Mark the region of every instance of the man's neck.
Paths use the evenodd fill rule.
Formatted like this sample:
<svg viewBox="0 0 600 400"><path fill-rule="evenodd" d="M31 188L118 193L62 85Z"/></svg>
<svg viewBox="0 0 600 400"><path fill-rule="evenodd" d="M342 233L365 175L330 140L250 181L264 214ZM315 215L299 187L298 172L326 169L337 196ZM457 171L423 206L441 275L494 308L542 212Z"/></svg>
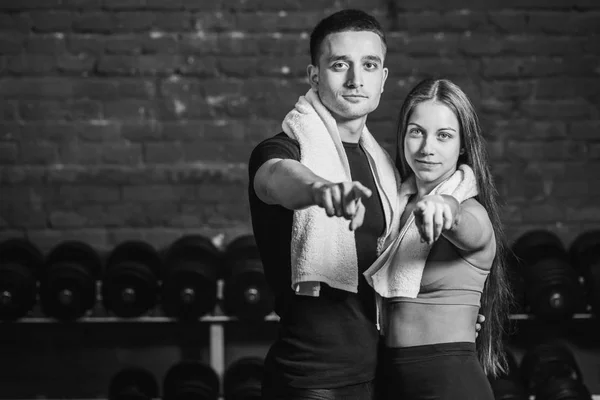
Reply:
<svg viewBox="0 0 600 400"><path fill-rule="evenodd" d="M353 143L358 143L362 134L366 121L366 117L355 120L349 121L337 121L337 125L340 136L342 142Z"/></svg>

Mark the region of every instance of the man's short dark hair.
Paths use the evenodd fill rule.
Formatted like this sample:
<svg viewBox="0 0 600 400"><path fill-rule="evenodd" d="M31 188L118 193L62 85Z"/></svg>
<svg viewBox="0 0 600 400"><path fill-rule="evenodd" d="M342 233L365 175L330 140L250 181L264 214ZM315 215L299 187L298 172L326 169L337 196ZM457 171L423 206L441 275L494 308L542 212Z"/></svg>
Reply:
<svg viewBox="0 0 600 400"><path fill-rule="evenodd" d="M384 45L384 52L387 47L385 35L379 22L372 16L363 11L354 9L346 9L337 12L321 20L312 31L310 39L310 52L312 65L318 65L321 44L329 34L348 31L369 31L377 34L381 39Z"/></svg>

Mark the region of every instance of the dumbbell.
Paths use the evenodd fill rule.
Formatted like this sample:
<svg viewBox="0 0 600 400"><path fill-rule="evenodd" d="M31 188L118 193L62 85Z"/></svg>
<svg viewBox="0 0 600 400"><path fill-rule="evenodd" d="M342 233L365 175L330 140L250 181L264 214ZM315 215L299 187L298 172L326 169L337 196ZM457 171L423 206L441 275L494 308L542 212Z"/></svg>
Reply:
<svg viewBox="0 0 600 400"><path fill-rule="evenodd" d="M188 235L179 239L172 244L165 255L165 268L162 293L162 306L167 315L183 319L195 319L213 310L217 302L217 284L220 267L221 257L220 252L209 239L200 235Z"/></svg>
<svg viewBox="0 0 600 400"><path fill-rule="evenodd" d="M127 367L119 371L112 377L110 382L108 400L150 400L158 397L158 384L153 374L145 368L137 367Z"/></svg>
<svg viewBox="0 0 600 400"><path fill-rule="evenodd" d="M581 382L568 379L558 379L556 380L551 380L544 385L539 387L535 395L535 400L592 400L592 397L587 387Z"/></svg>
<svg viewBox="0 0 600 400"><path fill-rule="evenodd" d="M40 299L43 313L60 320L74 320L82 316L94 306L97 297L96 282L101 272L101 262L100 258L93 248L85 243L74 240L63 242L55 247L47 257L45 269L40 281Z"/></svg>
<svg viewBox="0 0 600 400"><path fill-rule="evenodd" d="M533 313L540 318L551 321L555 321L570 318L576 312L584 307L584 301L577 273L570 264L568 255L560 239L553 232L542 230L537 230L526 233L517 240L513 247L514 254L521 260L520 266L526 286L526 300Z"/></svg>
<svg viewBox="0 0 600 400"><path fill-rule="evenodd" d="M223 384L224 388L224 400L261 400L261 385L263 377L264 363L263 359L256 357L244 357L236 361L229 366L225 372Z"/></svg>
<svg viewBox="0 0 600 400"><path fill-rule="evenodd" d="M207 364L197 361L182 361L170 367L165 376L163 386L163 400L217 400L219 395L219 378L215 371Z"/></svg>
<svg viewBox="0 0 600 400"><path fill-rule="evenodd" d="M229 315L234 315L241 319L250 320L262 319L274 310L274 296L267 284L262 263L254 237L250 235L245 235L237 238L228 245L225 251L223 309Z"/></svg>
<svg viewBox="0 0 600 400"><path fill-rule="evenodd" d="M554 381L561 380L570 380L582 382L582 374L573 354L569 348L563 344L558 342L546 342L537 345L527 351L522 360L520 368L520 372L525 385L530 394L536 394L545 386Z"/></svg>
<svg viewBox="0 0 600 400"><path fill-rule="evenodd" d="M162 264L161 258L156 250L149 244L141 241L131 240L122 243L115 247L107 259L102 288L102 297L105 308L120 317L137 317L152 309L157 303L159 291L158 279Z"/></svg>
<svg viewBox="0 0 600 400"><path fill-rule="evenodd" d="M0 319L7 321L16 320L26 315L35 305L37 293L37 280L43 265L44 259L42 254L38 248L26 239L15 238L3 241L0 245Z"/></svg>
<svg viewBox="0 0 600 400"><path fill-rule="evenodd" d="M570 252L572 263L584 279L586 291L586 296L587 300L591 306L594 313L600 316L600 230L594 230L579 235L572 244L570 248Z"/></svg>
<svg viewBox="0 0 600 400"><path fill-rule="evenodd" d="M517 380L510 377L502 377L490 381L495 400L528 400L529 398L526 391L521 382Z"/></svg>
<svg viewBox="0 0 600 400"><path fill-rule="evenodd" d="M508 371L505 372L494 378L490 378L489 380L496 400L528 400L529 397L520 377L518 364L513 353L507 350L506 355L507 355Z"/></svg>

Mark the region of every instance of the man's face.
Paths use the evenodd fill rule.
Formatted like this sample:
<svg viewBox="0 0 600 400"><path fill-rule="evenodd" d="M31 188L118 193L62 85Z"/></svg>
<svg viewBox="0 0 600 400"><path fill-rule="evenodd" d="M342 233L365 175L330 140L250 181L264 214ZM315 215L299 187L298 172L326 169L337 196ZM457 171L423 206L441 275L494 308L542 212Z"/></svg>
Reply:
<svg viewBox="0 0 600 400"><path fill-rule="evenodd" d="M337 122L361 119L377 108L388 72L383 66L385 50L382 40L376 33L368 31L345 31L328 35L321 44L318 66L309 65L308 70L310 84L318 93L322 102L330 111Z"/></svg>

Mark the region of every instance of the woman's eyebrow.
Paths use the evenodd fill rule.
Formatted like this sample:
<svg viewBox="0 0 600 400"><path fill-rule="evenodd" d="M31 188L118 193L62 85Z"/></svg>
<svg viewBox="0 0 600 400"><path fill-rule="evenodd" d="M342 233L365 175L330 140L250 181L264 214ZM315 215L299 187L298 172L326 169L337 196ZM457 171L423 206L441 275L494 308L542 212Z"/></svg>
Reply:
<svg viewBox="0 0 600 400"><path fill-rule="evenodd" d="M453 128L449 127L446 127L438 129L438 131L449 130L455 132L457 131ZM410 122L406 125L414 125L423 130L425 130L424 128L417 123L415 122Z"/></svg>

